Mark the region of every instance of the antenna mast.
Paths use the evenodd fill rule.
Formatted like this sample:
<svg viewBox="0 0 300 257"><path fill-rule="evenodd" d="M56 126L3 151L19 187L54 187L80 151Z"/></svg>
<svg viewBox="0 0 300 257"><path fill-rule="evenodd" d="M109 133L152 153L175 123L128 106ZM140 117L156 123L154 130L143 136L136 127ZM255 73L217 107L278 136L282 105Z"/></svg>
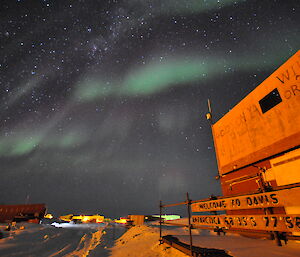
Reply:
<svg viewBox="0 0 300 257"><path fill-rule="evenodd" d="M207 99L208 109L208 113L206 115L206 119L210 121L211 123L212 121L212 115L211 104L210 99Z"/></svg>

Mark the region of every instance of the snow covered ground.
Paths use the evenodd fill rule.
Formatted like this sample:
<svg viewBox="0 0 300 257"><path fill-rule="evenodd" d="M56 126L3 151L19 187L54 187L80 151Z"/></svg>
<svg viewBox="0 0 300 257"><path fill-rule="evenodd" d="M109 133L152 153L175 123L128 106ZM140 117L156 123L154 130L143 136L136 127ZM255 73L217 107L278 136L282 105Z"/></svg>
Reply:
<svg viewBox="0 0 300 257"><path fill-rule="evenodd" d="M3 257L52 257L57 256L104 257L108 256L117 257L122 257L126 256L135 257L180 257L187 256L175 249L171 248L165 244L159 245L159 229L157 225L141 226L135 226L127 231L124 227L118 225L107 227L95 224L82 224L72 225L68 224L63 228L58 228L48 225L44 225L23 223L17 225L17 228L9 232L4 232L4 238L0 239L0 256ZM285 257L300 256L300 243L293 241L289 241L288 244L281 247L276 246L274 241L247 238L233 234L224 236L217 236L215 233L207 231L193 230L193 243L197 246L209 248L224 249L229 254L236 257ZM174 235L184 242L189 243L188 231L183 227L164 226L163 235ZM0 225L0 230L3 231L4 227ZM22 225L26 228L20 229Z"/></svg>
<svg viewBox="0 0 300 257"><path fill-rule="evenodd" d="M289 241L288 244L281 247L276 246L274 241L259 239L253 239L240 236L236 234L228 234L225 236L217 236L216 233L204 230L193 230L193 244L200 247L220 249L224 249L229 255L237 257L293 257L300 256L300 243L293 241ZM111 256L116 257L130 256L135 257L158 257L163 256L168 257L175 256L173 257L187 256L175 249L169 248L167 244L160 245L157 241L159 233L158 227L137 226L131 229L117 240L116 244L112 249ZM168 235L168 234L176 236L179 240L188 244L189 240L188 229L181 227L165 227L164 225L163 235Z"/></svg>
<svg viewBox="0 0 300 257"><path fill-rule="evenodd" d="M115 238L125 232L125 228L121 227L105 227L101 224L73 224L73 225L65 223L62 228L55 227L48 225L22 223L24 224L17 224L17 227L8 232L3 232L4 226L0 226L0 230L4 233L4 238L0 239L0 257L7 257L18 256L22 257L33 256L41 257L68 256L68 257L75 256L109 256L108 246L112 246ZM24 225L24 229L20 228Z"/></svg>
<svg viewBox="0 0 300 257"><path fill-rule="evenodd" d="M244 237L237 234L229 234L217 236L215 232L211 232L206 230L194 230L193 233L193 241L194 245L201 247L211 248L222 249L226 250L228 254L237 257L285 257L300 256L300 243L293 241L288 241L287 245L283 245L282 247L277 246L274 241L269 240L265 239L256 239ZM184 234L183 236L181 232L177 239L188 244L189 242L189 236Z"/></svg>
<svg viewBox="0 0 300 257"><path fill-rule="evenodd" d="M134 257L186 257L186 255L177 250L172 248L165 244L159 244L159 229L156 227L151 227L143 225L144 226L136 226L130 229L118 239L115 246L111 250L111 256L116 257L123 257L127 256ZM173 231L173 229L170 230Z"/></svg>

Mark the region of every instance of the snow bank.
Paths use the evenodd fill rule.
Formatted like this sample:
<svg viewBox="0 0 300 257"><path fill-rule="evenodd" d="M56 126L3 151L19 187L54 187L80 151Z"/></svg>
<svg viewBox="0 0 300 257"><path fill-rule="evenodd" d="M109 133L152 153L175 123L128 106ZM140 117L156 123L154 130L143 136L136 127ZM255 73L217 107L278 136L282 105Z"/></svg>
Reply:
<svg viewBox="0 0 300 257"><path fill-rule="evenodd" d="M287 256L291 257L295 256L300 256L300 242L290 240L287 244L280 247L275 244L275 241L264 239L259 239L249 238L233 233L228 233L224 236L223 234L219 236L214 232L208 230L192 229L193 241L193 245L199 247L220 249L224 250L229 254L236 257L280 257ZM189 245L189 233L187 227L182 227L178 228L169 226L170 227L163 226L163 235L171 234L177 237L181 241ZM177 222L184 225L184 219L182 219Z"/></svg>
<svg viewBox="0 0 300 257"><path fill-rule="evenodd" d="M193 230L193 244L200 247L213 248L226 250L230 255L237 257L285 257L300 256L300 244L295 241L288 241L287 245L280 247L276 245L275 241L264 239L257 239L244 237L237 234L233 234L227 233L224 237L224 235L217 236L215 232L212 232L204 230ZM189 237L186 232L186 235L182 234L177 236L179 240L185 243L189 243Z"/></svg>
<svg viewBox="0 0 300 257"><path fill-rule="evenodd" d="M289 241L287 245L280 247L277 246L274 241L263 239L256 239L248 238L235 234L226 233L226 236L222 235L218 237L216 233L205 230L192 229L194 246L207 248L222 249L226 251L230 255L237 257L287 257L287 256L292 257L300 256L300 243L293 241ZM175 249L169 248L167 244L159 245L158 241L159 235L159 227L136 226L130 229L117 241L115 246L111 250L111 257L122 257L126 256L139 257L146 257L173 256L177 257L186 255ZM187 228L170 226L163 226L163 235L173 235L183 242L189 244L189 233Z"/></svg>
<svg viewBox="0 0 300 257"><path fill-rule="evenodd" d="M160 245L158 239L159 241L159 229L157 228L149 227L144 225L142 226L136 226L131 228L121 237L117 241L115 246L110 249L112 257L122 257L126 256L135 257L162 257L160 256L169 257L186 257L186 255L175 249L171 248L165 244Z"/></svg>

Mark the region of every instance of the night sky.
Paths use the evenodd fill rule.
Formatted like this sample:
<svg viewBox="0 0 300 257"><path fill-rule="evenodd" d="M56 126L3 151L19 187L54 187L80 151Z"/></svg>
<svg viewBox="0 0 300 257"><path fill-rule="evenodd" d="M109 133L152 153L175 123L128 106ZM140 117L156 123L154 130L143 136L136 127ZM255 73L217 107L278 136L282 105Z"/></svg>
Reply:
<svg viewBox="0 0 300 257"><path fill-rule="evenodd" d="M117 217L129 214L158 214L159 199L166 203L185 201L185 193L189 192L193 200L221 194L219 182L215 178L218 172L209 122L205 118L207 99L211 98L214 122L221 117L299 49L300 43L300 0L292 0L100 0L56 1L28 0L8 1L0 0L0 204L46 203L49 212L56 214L79 213L97 213L112 217Z"/></svg>

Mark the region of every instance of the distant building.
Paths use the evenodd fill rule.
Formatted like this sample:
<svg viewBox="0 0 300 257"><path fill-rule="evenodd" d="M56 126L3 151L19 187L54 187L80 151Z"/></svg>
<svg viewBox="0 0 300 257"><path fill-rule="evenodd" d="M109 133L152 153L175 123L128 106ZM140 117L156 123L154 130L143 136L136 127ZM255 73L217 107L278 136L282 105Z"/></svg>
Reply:
<svg viewBox="0 0 300 257"><path fill-rule="evenodd" d="M145 215L130 215L128 216L130 223L131 221L131 225L143 225L145 220Z"/></svg>
<svg viewBox="0 0 300 257"><path fill-rule="evenodd" d="M116 223L123 224L127 224L127 221L130 220L126 217L120 217L120 219L117 219L113 221Z"/></svg>
<svg viewBox="0 0 300 257"><path fill-rule="evenodd" d="M61 219L61 220L69 222L72 221L76 222L89 223L100 223L104 222L105 217L101 215L79 215L69 214L67 215L58 217Z"/></svg>
<svg viewBox="0 0 300 257"><path fill-rule="evenodd" d="M0 222L4 223L5 222L22 221L26 221L38 223L44 216L46 212L46 208L45 204L25 204L21 205L0 205Z"/></svg>

